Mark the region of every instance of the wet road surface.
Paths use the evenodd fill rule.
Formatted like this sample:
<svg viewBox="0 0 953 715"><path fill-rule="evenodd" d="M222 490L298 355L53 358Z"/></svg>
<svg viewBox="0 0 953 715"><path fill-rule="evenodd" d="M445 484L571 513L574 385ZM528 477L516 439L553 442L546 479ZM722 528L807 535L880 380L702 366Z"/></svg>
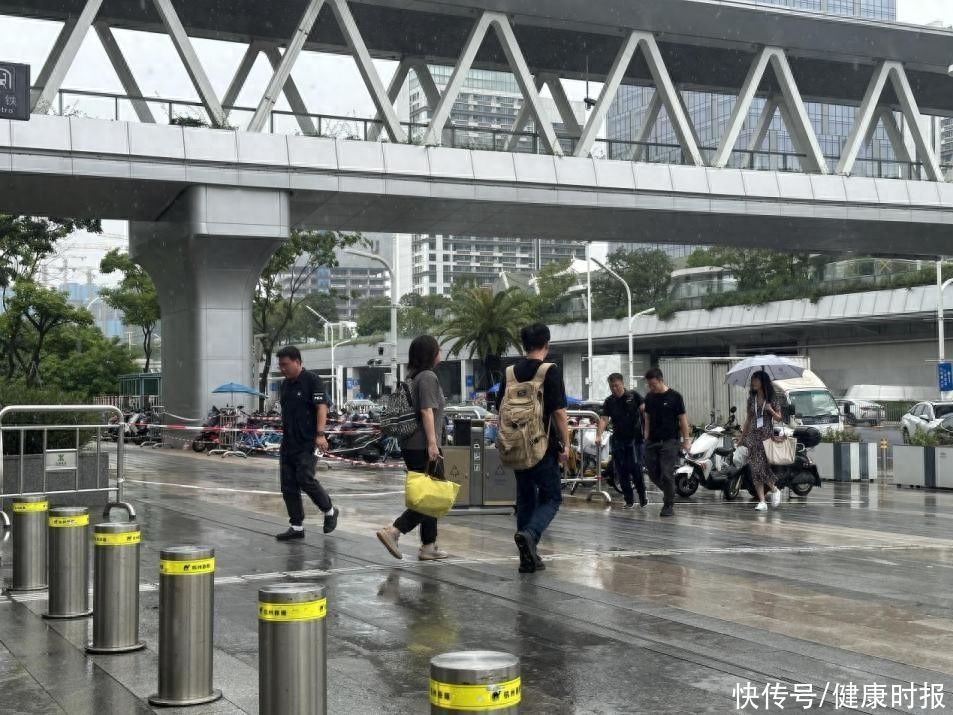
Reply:
<svg viewBox="0 0 953 715"><path fill-rule="evenodd" d="M325 537L315 508L309 504L306 540L279 544L272 536L287 524L274 461L224 459L189 453L128 449L126 498L136 504L143 527L141 615L145 651L119 656L85 656L89 622L44 622L45 594L0 598L0 713L151 713L145 700L156 688L158 550L174 543L204 543L216 547L215 684L226 695L219 703L180 711L195 713L257 713L257 587L270 581L315 580L328 585L329 713L427 713L428 661L435 654L458 649L492 649L513 652L523 660L524 713L739 713L735 689L740 684L812 692L811 711L931 712L919 699L891 698L893 686L936 684L947 708L953 709L953 588L953 494L903 490L884 484L827 484L804 501L787 502L779 511L756 513L749 502L729 503L708 492L677 506L677 518L660 520L658 503L631 513L569 497L540 547L548 570L532 575L518 574L512 516L454 515L441 520L440 545L453 556L444 563L416 561L416 533L403 538L404 561L393 560L373 536L402 510L402 474L396 471L338 466L318 474L342 512L338 531ZM836 686L857 686L855 707L835 709ZM864 690L883 686L886 707L862 706ZM10 578L10 541L6 541L0 575ZM784 710L802 710L806 695L796 705L789 696Z"/></svg>

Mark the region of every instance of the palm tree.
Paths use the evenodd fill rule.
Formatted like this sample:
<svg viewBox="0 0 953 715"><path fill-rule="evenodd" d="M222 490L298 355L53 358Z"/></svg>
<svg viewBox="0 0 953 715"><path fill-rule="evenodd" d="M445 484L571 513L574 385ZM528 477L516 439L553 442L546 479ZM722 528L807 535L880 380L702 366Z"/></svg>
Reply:
<svg viewBox="0 0 953 715"><path fill-rule="evenodd" d="M450 343L449 355L459 355L468 350L468 359L478 356L484 367L484 379L488 381L481 389L487 389L500 379L500 368L502 357L511 347L519 349L520 345L519 333L522 326L531 321L527 308L526 296L518 288L495 294L488 288L472 286L455 292L449 308L451 319L445 325L441 333L444 344Z"/></svg>

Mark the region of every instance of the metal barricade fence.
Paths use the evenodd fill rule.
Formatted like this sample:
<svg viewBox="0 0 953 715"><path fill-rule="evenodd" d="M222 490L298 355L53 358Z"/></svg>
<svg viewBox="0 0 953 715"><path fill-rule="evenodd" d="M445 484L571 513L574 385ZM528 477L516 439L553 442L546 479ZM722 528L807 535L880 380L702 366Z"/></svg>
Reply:
<svg viewBox="0 0 953 715"><path fill-rule="evenodd" d="M116 407L107 405L11 405L0 410L0 521L3 527L9 527L11 522L3 507L4 500L29 494L44 494L48 496L104 493L116 495L108 502L104 510L104 518L108 520L112 510L118 508L126 511L130 521L136 520L136 512L132 505L124 501L124 437L123 412ZM20 422L11 421L13 415L98 415L100 419L70 424L29 424L21 417ZM105 470L103 467L103 450L104 432L116 429L116 451L114 487L111 483L107 453ZM11 456L17 460L16 477L12 484L8 484L8 476L5 471L5 445L8 441L8 436L15 433L19 436L17 448ZM73 448L50 448L50 433L73 434ZM27 475L28 457L37 456L37 468L33 469L28 485ZM85 448L91 441L95 446L95 459L92 466L85 458L94 452ZM60 477L71 472L73 476L72 488L64 488L66 482ZM94 479L83 479L84 472L91 466L95 469ZM110 417L118 418L117 423L110 423ZM40 435L38 446L33 435ZM51 480L51 474L60 476Z"/></svg>
<svg viewBox="0 0 953 715"><path fill-rule="evenodd" d="M579 458L578 471L573 477L567 473L567 478L563 480L563 485L582 485L593 486L587 498L587 502L599 496L607 505L612 503L612 499L605 487L602 471L601 451L595 444L595 437L600 417L597 412L586 410L567 410L568 419L589 420L587 424L570 426L570 439L573 449L578 451ZM590 456L594 460L595 477L587 478L585 474L587 460ZM586 439L591 432L591 439Z"/></svg>

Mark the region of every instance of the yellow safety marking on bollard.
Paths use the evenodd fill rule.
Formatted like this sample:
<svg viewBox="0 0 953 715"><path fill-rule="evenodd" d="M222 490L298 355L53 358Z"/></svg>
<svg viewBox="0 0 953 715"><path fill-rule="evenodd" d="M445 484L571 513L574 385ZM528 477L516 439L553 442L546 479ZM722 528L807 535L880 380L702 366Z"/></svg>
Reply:
<svg viewBox="0 0 953 715"><path fill-rule="evenodd" d="M48 519L48 526L55 528L67 528L89 526L89 515L80 515L78 516L63 517L55 516L50 516Z"/></svg>
<svg viewBox="0 0 953 715"><path fill-rule="evenodd" d="M464 685L448 684L430 680L430 704L449 709L476 712L488 712L508 708L521 703L521 679L517 678L506 683L485 685Z"/></svg>
<svg viewBox="0 0 953 715"><path fill-rule="evenodd" d="M14 502L12 508L14 512L19 513L40 512L49 511L49 501L44 501L42 502L24 502L22 503Z"/></svg>
<svg viewBox="0 0 953 715"><path fill-rule="evenodd" d="M203 559L185 561L165 560L160 560L160 574L165 575L201 575L215 572L215 558L209 558Z"/></svg>
<svg viewBox="0 0 953 715"><path fill-rule="evenodd" d="M284 603L280 604L263 602L259 602L258 606L259 614L259 620L270 622L302 622L324 619L327 612L327 599L319 599L314 601L297 603Z"/></svg>
<svg viewBox="0 0 953 715"><path fill-rule="evenodd" d="M97 546L118 546L139 544L141 541L141 532L135 531L136 532L114 533L98 533L94 535L94 544Z"/></svg>

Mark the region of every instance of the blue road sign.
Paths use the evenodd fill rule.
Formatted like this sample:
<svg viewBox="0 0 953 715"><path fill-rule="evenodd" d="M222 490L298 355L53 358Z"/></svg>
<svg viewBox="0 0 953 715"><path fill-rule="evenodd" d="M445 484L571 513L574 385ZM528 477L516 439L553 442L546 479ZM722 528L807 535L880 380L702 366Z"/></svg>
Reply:
<svg viewBox="0 0 953 715"><path fill-rule="evenodd" d="M28 121L30 117L30 65L0 62L0 119L6 119Z"/></svg>
<svg viewBox="0 0 953 715"><path fill-rule="evenodd" d="M939 390L942 392L949 392L953 391L953 363L949 362L943 362L938 364L938 376Z"/></svg>
<svg viewBox="0 0 953 715"><path fill-rule="evenodd" d="M466 386L472 388L474 385L474 376L472 375L467 375L466 378Z"/></svg>

